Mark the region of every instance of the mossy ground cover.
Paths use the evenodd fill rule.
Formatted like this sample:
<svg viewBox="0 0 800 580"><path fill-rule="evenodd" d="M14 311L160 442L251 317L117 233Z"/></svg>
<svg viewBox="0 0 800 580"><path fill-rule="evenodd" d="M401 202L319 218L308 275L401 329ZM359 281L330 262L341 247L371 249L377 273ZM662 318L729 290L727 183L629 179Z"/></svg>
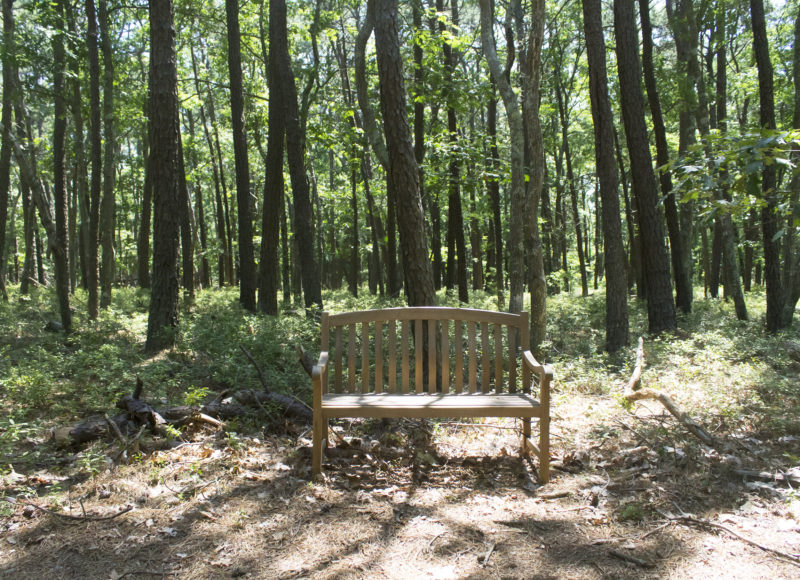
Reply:
<svg viewBox="0 0 800 580"><path fill-rule="evenodd" d="M277 409L258 409L228 424L225 430L193 429L177 434L174 448L156 452L145 445L128 465L113 464L119 443L106 439L79 449L59 449L50 439L51 430L94 414L113 413L117 398L132 391L138 376L145 385L144 398L162 404L197 404L229 389L262 388L256 372L239 349L243 345L261 365L270 388L310 401L310 381L297 361L296 344L318 353L318 329L300 309L287 305L279 318L258 317L239 308L235 289L209 290L181 303L181 325L175 348L152 357L143 352L148 295L136 289L117 289L112 306L93 322L85 320L85 294L75 295L75 331L68 336L45 331L46 321L58 319L52 292L40 289L23 298L13 286L9 302L0 304L0 513L0 577L113 577L169 574L179 577L529 577L552 574L558 577L791 577L798 569L718 530L684 527L664 519L679 508L790 554L800 552L800 497L784 483L743 479L741 469L791 474L800 464L800 333L797 326L776 336L764 332L764 296L758 292L747 295L751 321L736 321L731 304L696 296L693 313L680 316L678 332L647 337L644 305L631 300L631 337L645 336L644 385L668 391L682 407L723 441L718 450L700 445L654 402L625 409L619 399L634 364L633 347L613 356L603 352L604 297L600 291L585 299L563 294L549 298L546 358L557 369L553 398L553 483L537 486L534 466L517 458L518 439L513 421L423 422L342 421L334 426L339 436L322 482L310 482L307 426L286 420ZM324 296L327 310L340 311L400 305L395 301L331 291ZM495 297L477 293L470 307L497 309ZM654 565L647 569L614 556L616 549ZM132 511L112 520L80 519L84 512L96 519L130 507ZM27 502L79 519L67 519L27 506ZM440 303L455 305L455 298L441 294Z"/></svg>

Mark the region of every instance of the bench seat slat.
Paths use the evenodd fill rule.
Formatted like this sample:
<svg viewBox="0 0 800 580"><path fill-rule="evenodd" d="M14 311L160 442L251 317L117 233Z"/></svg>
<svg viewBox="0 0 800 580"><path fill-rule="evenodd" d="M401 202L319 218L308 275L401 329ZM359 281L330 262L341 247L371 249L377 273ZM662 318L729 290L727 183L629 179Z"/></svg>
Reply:
<svg viewBox="0 0 800 580"><path fill-rule="evenodd" d="M416 418L429 417L540 417L542 413L539 401L528 395L520 393L512 394L465 394L461 395L445 394L401 395L385 393L381 394L331 394L322 396L322 413L328 417L412 417Z"/></svg>

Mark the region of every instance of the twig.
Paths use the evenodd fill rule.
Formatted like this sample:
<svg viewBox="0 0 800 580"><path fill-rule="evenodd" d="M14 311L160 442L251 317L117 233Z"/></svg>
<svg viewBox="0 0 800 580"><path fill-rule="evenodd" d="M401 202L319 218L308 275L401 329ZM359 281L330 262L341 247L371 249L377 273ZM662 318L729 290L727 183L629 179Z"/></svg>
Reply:
<svg viewBox="0 0 800 580"><path fill-rule="evenodd" d="M102 521L114 519L133 510L133 506L130 506L117 513L110 516L92 516L85 513L80 516L71 515L58 512L43 507L29 501L22 501L22 505L28 505L40 511L59 517L70 520L83 521ZM2 498L12 505L16 503L8 498Z"/></svg>
<svg viewBox="0 0 800 580"><path fill-rule="evenodd" d="M271 392L262 371L260 367L250 352L241 344L240 348L256 369L263 388L265 392L269 393ZM287 395L296 401L296 402L310 411L312 410L310 406L292 394Z"/></svg>
<svg viewBox="0 0 800 580"><path fill-rule="evenodd" d="M668 513L658 512L668 519L675 522L692 524L721 530L750 545L779 557L787 560L794 565L800 567L800 555L796 554L790 554L782 551L762 544L738 533L727 526L703 519L684 513L678 516L674 516Z"/></svg>
<svg viewBox="0 0 800 580"><path fill-rule="evenodd" d="M486 566L491 556L494 551L496 546L496 542L492 542L485 554L482 560L482 566Z"/></svg>
<svg viewBox="0 0 800 580"><path fill-rule="evenodd" d="M650 569L656 567L653 563L631 555L625 553L611 548L608 552L610 555L622 560L629 562L641 567Z"/></svg>

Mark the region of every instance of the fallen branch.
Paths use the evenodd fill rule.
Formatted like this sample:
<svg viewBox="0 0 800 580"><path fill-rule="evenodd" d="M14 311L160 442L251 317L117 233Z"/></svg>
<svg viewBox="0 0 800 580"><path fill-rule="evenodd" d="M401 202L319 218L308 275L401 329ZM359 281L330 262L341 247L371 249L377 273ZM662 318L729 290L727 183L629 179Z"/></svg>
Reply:
<svg viewBox="0 0 800 580"><path fill-rule="evenodd" d="M240 345L241 350L253 365L257 372L264 391L264 392L257 395L256 400L259 404L265 402L261 397L278 404L284 407L287 413L310 420L313 418L313 409L300 399L293 395L284 395L275 393L270 390L260 366L252 355L245 347Z"/></svg>
<svg viewBox="0 0 800 580"><path fill-rule="evenodd" d="M636 366L624 392L624 399L632 403L639 400L657 400L693 435L706 445L713 447L719 446L717 440L711 435L690 416L678 406L676 402L667 394L659 390L648 388L641 388L642 374L644 363L644 345L643 338L639 336L636 358Z"/></svg>
<svg viewBox="0 0 800 580"><path fill-rule="evenodd" d="M78 516L62 513L38 505L29 501L23 501L22 504L25 505L30 506L35 509L64 519L76 521L104 521L114 519L133 510L133 506L129 506L117 513L109 516L94 516L85 514ZM17 503L9 498L2 498L7 502L13 505Z"/></svg>
<svg viewBox="0 0 800 580"><path fill-rule="evenodd" d="M721 530L746 543L761 550L787 560L791 564L800 567L800 555L796 554L790 554L782 551L762 544L738 533L727 526L686 514L675 516L669 513L659 512L663 516L672 521L676 522Z"/></svg>

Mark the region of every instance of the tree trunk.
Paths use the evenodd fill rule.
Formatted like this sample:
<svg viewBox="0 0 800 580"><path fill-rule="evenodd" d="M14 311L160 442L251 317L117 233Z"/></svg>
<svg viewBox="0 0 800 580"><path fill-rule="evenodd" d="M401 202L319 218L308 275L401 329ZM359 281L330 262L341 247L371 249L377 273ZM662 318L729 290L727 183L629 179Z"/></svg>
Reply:
<svg viewBox="0 0 800 580"><path fill-rule="evenodd" d="M293 194L295 237L298 244L304 300L307 309L316 308L322 309L321 283L318 266L314 253L314 231L308 181L305 166L305 136L300 122L296 86L289 54L286 23L286 6L284 0L273 0L270 5L270 31L276 33L270 44L277 52L277 59L280 81L276 86L281 88L286 127L286 147Z"/></svg>
<svg viewBox="0 0 800 580"><path fill-rule="evenodd" d="M208 238L203 197L201 183L199 178L195 178L193 185L195 197L195 209L197 216L197 227L202 255L200 271L200 283L203 288L209 288L211 284L210 267L207 257L208 245ZM190 109L187 113L187 117L189 125L189 132L192 142L195 143L195 124L194 117ZM192 164L194 168L198 168L197 152L196 148L192 147L191 154Z"/></svg>
<svg viewBox="0 0 800 580"><path fill-rule="evenodd" d="M547 291L542 244L539 229L539 207L545 185L545 161L540 114L541 56L544 37L545 5L544 0L533 0L531 8L531 25L527 47L521 56L523 76L523 101L522 106L527 132L530 152L529 213L526 217L526 244L528 251L531 297L530 344L532 350L538 357L542 356L542 345L546 336L546 301ZM521 13L517 23L521 26Z"/></svg>
<svg viewBox="0 0 800 580"><path fill-rule="evenodd" d="M90 134L91 170L88 247L86 249L87 289L88 293L87 307L89 320L97 319L99 304L99 274L98 253L102 176L100 80L100 69L99 60L97 18L94 0L86 0L85 5L88 25L87 32L87 42L89 66L90 92Z"/></svg>
<svg viewBox="0 0 800 580"><path fill-rule="evenodd" d="M397 194L389 177L387 148L378 126L369 100L366 76L366 64L365 57L366 45L372 33L375 22L375 0L367 0L365 19L357 35L354 52L355 85L357 98L362 116L363 127L368 141L379 162L386 173L387 195L386 251L387 257L387 291L390 296L399 296L402 285L397 265L397 218L396 214Z"/></svg>
<svg viewBox="0 0 800 580"><path fill-rule="evenodd" d="M650 332L656 333L677 328L677 320L672 294L669 260L662 232L661 218L658 207L659 200L644 118L643 96L640 87L641 74L633 4L624 0L614 0L614 20L622 110L638 213L640 235L642 242L642 262L647 290L648 321Z"/></svg>
<svg viewBox="0 0 800 580"><path fill-rule="evenodd" d="M721 225L721 231L724 260L724 279L726 294L730 295L734 303L736 313L739 320L747 320L748 315L742 287L735 237L735 230L730 213L723 213L719 218ZM726 22L725 5L717 7L717 67L716 90L716 106L717 128L721 134L725 134L727 130L727 81ZM721 187L716 190L718 200L723 201L729 198L728 192ZM727 173L724 167L721 171L721 183L727 183Z"/></svg>
<svg viewBox="0 0 800 580"><path fill-rule="evenodd" d="M665 168L670 162L666 133L656 81L653 63L653 43L648 0L639 0L639 8L643 39L642 54L643 71L655 137L656 151L656 163L659 168L659 177L670 243L672 269L676 288L676 306L685 313L691 312L693 296L691 273L687 268L691 261L686 259L680 227L680 220L671 177L671 172Z"/></svg>
<svg viewBox="0 0 800 580"><path fill-rule="evenodd" d="M500 200L500 161L497 140L497 107L496 84L491 80L492 93L487 104L487 132L490 143L490 149L487 161L489 176L487 180L487 191L489 195L491 210L491 220L493 227L492 247L494 258L494 274L495 290L498 302L498 309L502 310L504 306L503 240L502 229L502 216Z"/></svg>
<svg viewBox="0 0 800 580"><path fill-rule="evenodd" d="M62 326L65 333L71 332L72 317L70 305L70 294L68 260L67 201L65 166L65 142L67 123L66 87L65 83L66 55L65 45L66 27L64 17L64 0L57 0L54 7L56 12L56 29L52 39L53 46L54 92L55 97L53 139L53 159L55 230L55 237L48 232L48 240L54 261L56 284L56 292L59 303Z"/></svg>
<svg viewBox="0 0 800 580"><path fill-rule="evenodd" d="M193 220L190 196L186 176L184 151L179 119L178 126L178 192L180 208L180 236L182 275L182 284L185 297L194 298L194 262L193 255L194 249L192 224Z"/></svg>
<svg viewBox="0 0 800 580"><path fill-rule="evenodd" d="M178 295L179 285L177 272L180 207L178 176L180 165L177 73L175 35L172 0L151 0L149 7L151 47L150 52L153 65L151 88L152 163L155 207L154 217L153 264L152 288L145 349L149 352L159 351L174 344L178 321Z"/></svg>
<svg viewBox="0 0 800 580"><path fill-rule="evenodd" d="M491 222L493 226L493 236L490 236L494 258L494 277L495 289L498 302L498 309L502 310L504 306L503 246L502 223L502 218L500 200L500 162L497 141L497 108L496 85L493 80L491 84L492 93L487 102L487 132L490 142L490 154L487 159L488 171L487 186L491 209Z"/></svg>
<svg viewBox="0 0 800 580"><path fill-rule="evenodd" d="M509 312L522 312L525 273L524 222L527 216L527 204L524 179L524 138L522 118L519 104L509 82L501 70L496 51L493 29L493 12L490 0L480 0L481 36L483 51L489 65L491 75L501 94L506 110L509 126L511 150L511 203L509 225L509 275L510 289Z"/></svg>
<svg viewBox="0 0 800 580"><path fill-rule="evenodd" d="M779 260L780 242L776 238L779 226L777 213L778 197L776 190L777 182L775 165L765 165L762 174L762 188L765 204L761 209L762 239L764 251L764 276L766 284L766 324L769 332L776 332L786 326L784 317L785 293L781 278L781 269ZM760 113L760 128L770 130L776 129L774 106L773 73L769 52L763 4L762 0L750 0L753 37L753 49L758 70Z"/></svg>
<svg viewBox="0 0 800 580"><path fill-rule="evenodd" d="M236 178L238 217L240 302L245 309L252 312L256 311L256 280L251 211L251 199L249 165L247 146L247 138L245 126L240 44L239 5L237 0L225 0L226 13L231 110Z"/></svg>
<svg viewBox="0 0 800 580"><path fill-rule="evenodd" d="M116 260L114 244L115 224L115 170L116 136L114 124L114 68L107 0L99 0L99 24L104 66L103 99L104 143L103 176L103 188L100 212L102 259L100 266L100 308L107 308L111 302L112 285L115 275L115 264Z"/></svg>
<svg viewBox="0 0 800 580"><path fill-rule="evenodd" d="M469 302L467 272L467 261L463 214L460 189L461 178L458 157L458 126L455 108L456 94L453 88L453 79L459 55L444 36L445 28L444 22L440 21L440 33L443 39L443 53L445 64L445 83L447 98L448 137L450 146L448 212L448 249L447 272L447 287L451 290L457 283L459 300L464 303ZM458 19L458 0L451 0L451 24L455 28L453 32L457 35Z"/></svg>
<svg viewBox="0 0 800 580"><path fill-rule="evenodd" d="M2 143L0 147L0 260L4 256L6 237L6 226L8 219L8 214L10 179L10 165L12 150L11 140L13 105L12 99L13 81L12 69L16 68L12 62L15 52L14 41L13 0L2 0L3 27L2 56L3 81L2 108ZM0 289L4 300L8 300L4 269L0 264Z"/></svg>
<svg viewBox="0 0 800 580"><path fill-rule="evenodd" d="M583 0L583 17L590 81L590 96L594 124L596 165L602 206L602 218L604 241L604 258L606 281L606 350L613 353L629 343L629 327L627 303L627 283L625 269L625 257L621 231L618 189L618 176L614 150L614 119L609 100L606 68L605 45L602 28L602 11L601 0Z"/></svg>
<svg viewBox="0 0 800 580"><path fill-rule="evenodd" d="M419 175L411 141L411 134L407 114L403 70L398 37L397 0L378 0L376 8L375 36L380 86L380 95L389 164L388 178L396 194L402 260L409 306L435 305L435 297L431 267L427 250L424 220L418 182Z"/></svg>

